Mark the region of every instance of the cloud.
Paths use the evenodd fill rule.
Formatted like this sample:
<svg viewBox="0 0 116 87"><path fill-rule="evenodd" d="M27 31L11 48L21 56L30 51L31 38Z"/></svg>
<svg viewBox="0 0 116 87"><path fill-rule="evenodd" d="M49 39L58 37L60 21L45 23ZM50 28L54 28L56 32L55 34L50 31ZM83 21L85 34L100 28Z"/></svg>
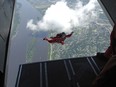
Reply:
<svg viewBox="0 0 116 87"><path fill-rule="evenodd" d="M74 28L78 26L83 26L91 21L89 19L91 18L92 20L92 17L95 18L93 17L97 15L94 12L95 8L96 0L90 0L86 5L82 5L84 4L79 0L78 1L74 8L72 8L68 6L66 1L64 0L61 1L59 1L54 4L53 4L46 10L45 14L42 19L43 20L41 20L34 24L33 21L33 19L30 19L27 24L27 28L33 31L49 31L51 30L57 32L69 32L73 31Z"/></svg>
<svg viewBox="0 0 116 87"><path fill-rule="evenodd" d="M33 24L33 20L32 18L29 22L28 20L27 27L28 28L34 31L37 30L37 25Z"/></svg>

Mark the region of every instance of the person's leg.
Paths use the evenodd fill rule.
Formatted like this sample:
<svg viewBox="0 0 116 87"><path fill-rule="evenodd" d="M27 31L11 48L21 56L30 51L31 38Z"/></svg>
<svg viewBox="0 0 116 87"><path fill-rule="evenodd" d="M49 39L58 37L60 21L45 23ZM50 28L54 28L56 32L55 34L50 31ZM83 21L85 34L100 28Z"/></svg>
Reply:
<svg viewBox="0 0 116 87"><path fill-rule="evenodd" d="M107 62L100 73L93 82L93 86L91 87L116 87L116 42L115 44L116 38L116 25L115 25L111 33L110 38L110 45L104 54L105 57L110 59L107 61L109 62Z"/></svg>
<svg viewBox="0 0 116 87"><path fill-rule="evenodd" d="M64 45L64 41L61 41L61 44Z"/></svg>
<svg viewBox="0 0 116 87"><path fill-rule="evenodd" d="M114 57L111 57L107 63L106 63L104 67L100 73L95 79L92 84L92 87L112 87L116 87L116 60L116 56L112 56ZM115 86L114 86L114 85L115 85Z"/></svg>
<svg viewBox="0 0 116 87"><path fill-rule="evenodd" d="M47 38L43 38L43 40L45 40L49 42L50 43L52 43L53 42L51 38L51 40Z"/></svg>
<svg viewBox="0 0 116 87"><path fill-rule="evenodd" d="M112 55L112 47L110 45L107 50L106 50L104 54L105 58L109 59Z"/></svg>
<svg viewBox="0 0 116 87"><path fill-rule="evenodd" d="M113 29L110 35L110 45L107 49L104 54L104 57L108 59L112 57L113 53L113 43L115 32L114 31L116 27L116 24L113 28Z"/></svg>

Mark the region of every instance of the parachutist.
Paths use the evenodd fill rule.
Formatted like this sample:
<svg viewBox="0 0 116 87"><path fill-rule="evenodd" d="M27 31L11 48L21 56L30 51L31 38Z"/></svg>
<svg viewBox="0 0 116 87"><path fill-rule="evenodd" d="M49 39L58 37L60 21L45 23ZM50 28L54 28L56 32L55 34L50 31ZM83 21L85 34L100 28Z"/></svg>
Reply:
<svg viewBox="0 0 116 87"><path fill-rule="evenodd" d="M72 32L69 34L67 36L65 32L63 32L58 34L54 37L46 38L46 37L42 39L48 41L50 43L61 43L63 46L64 44L65 39L71 37L74 32Z"/></svg>

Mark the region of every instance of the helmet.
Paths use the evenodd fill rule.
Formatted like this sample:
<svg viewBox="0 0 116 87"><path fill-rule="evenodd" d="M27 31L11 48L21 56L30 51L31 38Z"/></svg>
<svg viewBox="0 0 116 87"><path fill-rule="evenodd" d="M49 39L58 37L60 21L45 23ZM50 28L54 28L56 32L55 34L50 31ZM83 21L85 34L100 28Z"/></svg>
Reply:
<svg viewBox="0 0 116 87"><path fill-rule="evenodd" d="M62 32L62 34L65 34L65 32Z"/></svg>

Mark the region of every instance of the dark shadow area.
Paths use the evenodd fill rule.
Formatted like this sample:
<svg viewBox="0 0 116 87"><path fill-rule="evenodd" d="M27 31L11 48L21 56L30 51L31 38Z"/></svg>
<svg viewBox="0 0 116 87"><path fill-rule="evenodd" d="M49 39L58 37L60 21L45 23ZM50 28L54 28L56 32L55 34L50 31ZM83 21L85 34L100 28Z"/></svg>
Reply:
<svg viewBox="0 0 116 87"><path fill-rule="evenodd" d="M65 59L54 61L50 61L34 63L20 65L19 71L17 79L16 87L48 87L91 87L91 85L96 76L100 73L101 69L104 65L106 62L101 60L95 56L93 57L81 58L77 58Z"/></svg>
<svg viewBox="0 0 116 87"><path fill-rule="evenodd" d="M3 87L4 83L4 75L1 71L0 73L0 87Z"/></svg>

